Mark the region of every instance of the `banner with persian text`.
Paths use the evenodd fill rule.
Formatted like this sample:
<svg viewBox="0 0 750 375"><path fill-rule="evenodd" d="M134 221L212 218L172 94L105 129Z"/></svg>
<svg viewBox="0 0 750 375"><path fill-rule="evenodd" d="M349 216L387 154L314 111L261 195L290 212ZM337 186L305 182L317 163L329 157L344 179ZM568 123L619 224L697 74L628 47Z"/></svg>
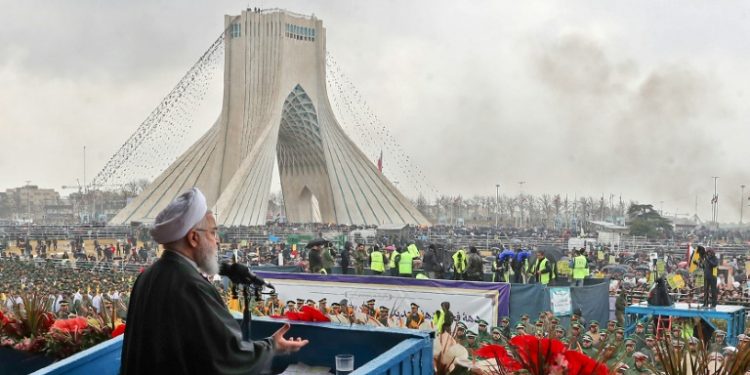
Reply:
<svg viewBox="0 0 750 375"><path fill-rule="evenodd" d="M383 320L383 325L403 327L412 302L419 305L419 310L424 313L424 322L421 328L430 328L432 314L439 309L442 302L447 301L451 302L451 309L457 320L464 321L471 329L479 318L497 326L500 317L508 315L509 309L510 284L444 280L429 280L395 277L331 275L263 272L256 272L267 281L273 284L282 302L301 298L305 300L310 299L316 302L325 297L329 306L334 302L346 300L346 304L357 311L371 299L375 299L375 308L379 310L381 306L387 308L390 320Z"/></svg>

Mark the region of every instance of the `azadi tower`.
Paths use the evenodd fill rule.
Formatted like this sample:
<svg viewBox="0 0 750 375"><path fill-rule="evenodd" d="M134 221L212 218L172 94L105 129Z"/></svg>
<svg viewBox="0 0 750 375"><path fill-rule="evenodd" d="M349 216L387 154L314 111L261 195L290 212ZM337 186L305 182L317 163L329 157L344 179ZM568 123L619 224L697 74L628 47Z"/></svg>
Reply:
<svg viewBox="0 0 750 375"><path fill-rule="evenodd" d="M326 33L321 20L278 10L255 12L248 10L237 16L226 16L224 82L222 112L211 128L160 175L146 189L111 220L109 224L126 224L132 221L151 221L176 195L195 185L204 192L220 225L265 225L274 164L277 160L288 222L317 222L362 225L397 224L429 224L428 220L387 180L345 133L334 116L326 90Z"/></svg>

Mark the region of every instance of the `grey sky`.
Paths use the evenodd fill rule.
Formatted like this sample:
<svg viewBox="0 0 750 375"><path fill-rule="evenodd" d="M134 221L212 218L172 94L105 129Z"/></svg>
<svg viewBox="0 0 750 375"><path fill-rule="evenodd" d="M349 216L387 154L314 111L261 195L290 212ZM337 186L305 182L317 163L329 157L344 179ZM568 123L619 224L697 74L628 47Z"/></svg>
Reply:
<svg viewBox="0 0 750 375"><path fill-rule="evenodd" d="M701 216L708 219L713 185L711 175L720 176L721 221L738 221L740 183L750 184L748 106L750 91L750 3L735 1L590 1L489 1L453 2L275 1L251 2L248 6L277 7L320 17L327 29L328 49L371 107L438 190L445 194L494 195L496 182L501 184L503 193L517 194L522 180L524 192L615 197L663 204L665 211L693 212L696 195ZM233 1L188 2L180 1L0 1L0 189L31 183L56 188L82 177L81 148L87 144L89 179L125 140L221 32L224 14L236 14L249 3ZM219 111L219 96L215 94L197 116L192 131L193 137L208 128Z"/></svg>

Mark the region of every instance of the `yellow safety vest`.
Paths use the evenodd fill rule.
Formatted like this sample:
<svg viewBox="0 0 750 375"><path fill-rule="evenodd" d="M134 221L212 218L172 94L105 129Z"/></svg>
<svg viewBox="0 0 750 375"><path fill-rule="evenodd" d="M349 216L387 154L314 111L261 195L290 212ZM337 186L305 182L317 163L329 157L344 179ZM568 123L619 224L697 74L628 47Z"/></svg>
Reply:
<svg viewBox="0 0 750 375"><path fill-rule="evenodd" d="M549 284L551 273L542 273L543 270L545 270L548 262L548 258L544 258L539 264L537 271L540 273L540 282L545 285Z"/></svg>
<svg viewBox="0 0 750 375"><path fill-rule="evenodd" d="M407 247L407 251L412 257L413 258L419 258L420 256L419 250L415 244L411 244Z"/></svg>
<svg viewBox="0 0 750 375"><path fill-rule="evenodd" d="M581 280L588 276L589 270L588 270L586 257L582 255L574 257L573 280Z"/></svg>
<svg viewBox="0 0 750 375"><path fill-rule="evenodd" d="M384 272L385 268L383 258L383 253L379 251L374 251L370 254L372 258L370 267L372 271Z"/></svg>
<svg viewBox="0 0 750 375"><path fill-rule="evenodd" d="M458 251L453 254L454 270L458 273L462 273L466 271L468 261L466 255L465 250L461 249L458 250ZM459 261L459 254L461 255L461 259Z"/></svg>
<svg viewBox="0 0 750 375"><path fill-rule="evenodd" d="M399 274L404 275L412 275L412 259L413 261L412 255L407 252L399 253L400 257L398 266L399 268Z"/></svg>

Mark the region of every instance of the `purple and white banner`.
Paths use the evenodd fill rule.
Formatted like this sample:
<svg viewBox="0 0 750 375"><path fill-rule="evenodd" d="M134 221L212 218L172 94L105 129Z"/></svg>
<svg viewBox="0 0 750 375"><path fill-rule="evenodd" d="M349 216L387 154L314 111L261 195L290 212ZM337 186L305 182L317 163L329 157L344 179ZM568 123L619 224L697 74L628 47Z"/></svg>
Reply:
<svg viewBox="0 0 750 375"><path fill-rule="evenodd" d="M323 275L300 273L261 272L256 273L274 285L282 303L299 298L317 301L326 297L329 306L334 302L347 301L349 306L357 309L371 299L375 299L375 307L386 306L391 314L391 326L403 326L406 314L410 312L411 302L420 306L419 310L425 314L425 322L422 328L429 329L431 325L431 315L440 308L440 304L444 301L451 302L451 310L458 320L466 322L472 330L477 319L482 319L496 326L500 317L508 315L509 309L510 284L481 282L403 278L399 277L373 276Z"/></svg>

